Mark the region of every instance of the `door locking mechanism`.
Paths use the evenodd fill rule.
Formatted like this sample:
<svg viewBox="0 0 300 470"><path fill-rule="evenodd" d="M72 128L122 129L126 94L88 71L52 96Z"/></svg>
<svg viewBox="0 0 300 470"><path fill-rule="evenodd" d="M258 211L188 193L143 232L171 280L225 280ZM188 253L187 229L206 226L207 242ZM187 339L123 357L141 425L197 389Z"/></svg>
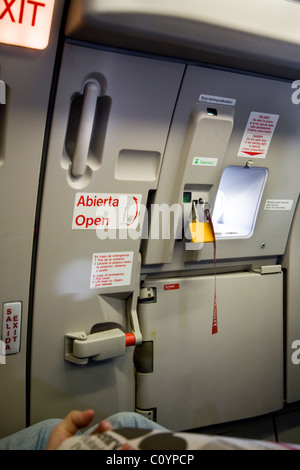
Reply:
<svg viewBox="0 0 300 470"><path fill-rule="evenodd" d="M105 322L94 325L89 334L84 331L69 333L65 334L64 345L64 359L69 362L79 365L84 365L88 364L89 360L96 361L102 361L124 355L127 347L142 344L142 336L138 320L137 307L139 292L139 284L141 261L141 257L139 254L138 270L135 287L133 293L127 301L127 314L131 328L131 332L126 333L120 324L112 322Z"/></svg>
<svg viewBox="0 0 300 470"><path fill-rule="evenodd" d="M79 365L86 365L90 360L95 361L102 361L124 355L127 347L137 345L142 342L142 339L137 318L136 308L132 312L133 304L133 299L130 299L128 309L132 310L130 317L133 327L131 332L126 333L120 324L111 322L98 324L94 325L89 335L84 331L69 333L65 334L64 357L66 361Z"/></svg>
<svg viewBox="0 0 300 470"><path fill-rule="evenodd" d="M93 327L89 335L82 331L71 333L65 335L65 360L80 365L86 365L91 360L96 361L100 361L124 355L127 345L131 345L130 338L126 339L126 334L120 325L111 323L102 323L101 326L101 331L97 331L97 325Z"/></svg>

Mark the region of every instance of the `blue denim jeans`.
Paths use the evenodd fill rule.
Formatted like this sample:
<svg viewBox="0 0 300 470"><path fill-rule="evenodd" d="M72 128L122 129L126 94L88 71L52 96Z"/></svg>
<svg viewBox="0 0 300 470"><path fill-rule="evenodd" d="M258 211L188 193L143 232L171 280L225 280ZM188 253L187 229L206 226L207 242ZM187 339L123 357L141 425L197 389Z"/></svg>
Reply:
<svg viewBox="0 0 300 470"><path fill-rule="evenodd" d="M47 444L49 436L52 431L62 420L60 419L50 419L31 426L10 436L0 439L0 450L44 450ZM111 422L114 429L125 427L132 427L152 430L155 429L164 430L165 428L136 413L130 412L123 412L110 416L107 420ZM96 425L83 433L84 434L90 434L98 426Z"/></svg>

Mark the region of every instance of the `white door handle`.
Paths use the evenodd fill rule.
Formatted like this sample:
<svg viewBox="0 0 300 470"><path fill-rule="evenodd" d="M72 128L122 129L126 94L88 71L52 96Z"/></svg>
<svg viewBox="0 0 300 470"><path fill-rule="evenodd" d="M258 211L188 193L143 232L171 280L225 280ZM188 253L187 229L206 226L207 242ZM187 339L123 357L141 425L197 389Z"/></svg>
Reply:
<svg viewBox="0 0 300 470"><path fill-rule="evenodd" d="M131 332L125 333L122 326L116 323L109 322L95 325L92 329L89 336L83 331L65 334L64 359L69 362L79 365L87 365L90 358L94 361L101 361L124 355L127 347L135 346L141 344L143 339L141 334L137 312L137 305L140 288L139 284L141 264L141 256L139 253L136 281L134 290L131 297L127 301L127 311L131 328ZM101 325L101 331L98 330Z"/></svg>
<svg viewBox="0 0 300 470"><path fill-rule="evenodd" d="M135 337L133 333L126 333L116 324L115 328L108 329L87 335L84 331L65 334L65 360L78 365L86 365L90 359L93 361L101 361L125 355L126 347L134 346L136 343Z"/></svg>
<svg viewBox="0 0 300 470"><path fill-rule="evenodd" d="M84 97L82 110L77 138L75 148L72 164L71 172L74 177L79 177L83 176L86 170L88 156L92 135L96 110L97 102L101 90L98 82L90 81L85 85L84 92Z"/></svg>
<svg viewBox="0 0 300 470"><path fill-rule="evenodd" d="M73 339L72 346L72 358L81 362L87 363L89 358L91 358L95 361L100 361L120 356L125 354L126 343L125 340L125 333L119 329L115 328L110 330L87 335L83 332L75 333L66 336L71 339Z"/></svg>

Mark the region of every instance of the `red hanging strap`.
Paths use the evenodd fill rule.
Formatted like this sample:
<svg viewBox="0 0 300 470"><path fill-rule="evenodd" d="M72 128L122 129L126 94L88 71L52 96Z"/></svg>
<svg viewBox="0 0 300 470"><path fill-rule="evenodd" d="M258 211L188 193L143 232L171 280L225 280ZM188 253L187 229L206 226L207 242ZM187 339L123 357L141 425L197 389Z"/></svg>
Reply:
<svg viewBox="0 0 300 470"><path fill-rule="evenodd" d="M213 234L214 256L214 295L213 314L212 331L212 335L218 333L218 326L217 305L217 295L216 274L216 239L212 220L209 207L204 211L206 216L206 217L210 225L212 234Z"/></svg>

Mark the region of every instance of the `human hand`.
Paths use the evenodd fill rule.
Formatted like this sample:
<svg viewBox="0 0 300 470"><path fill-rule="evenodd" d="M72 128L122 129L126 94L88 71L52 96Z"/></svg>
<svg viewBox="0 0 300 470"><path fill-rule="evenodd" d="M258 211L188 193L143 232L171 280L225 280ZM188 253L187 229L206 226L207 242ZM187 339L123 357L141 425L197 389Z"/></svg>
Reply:
<svg viewBox="0 0 300 470"><path fill-rule="evenodd" d="M47 442L46 450L56 450L61 445L63 441L75 435L80 429L85 427L89 425L93 419L95 414L94 410L89 409L84 411L71 411L61 423L54 428L49 437L48 444ZM108 430L112 430L112 426L110 422L106 421L101 421L93 433L103 432Z"/></svg>

